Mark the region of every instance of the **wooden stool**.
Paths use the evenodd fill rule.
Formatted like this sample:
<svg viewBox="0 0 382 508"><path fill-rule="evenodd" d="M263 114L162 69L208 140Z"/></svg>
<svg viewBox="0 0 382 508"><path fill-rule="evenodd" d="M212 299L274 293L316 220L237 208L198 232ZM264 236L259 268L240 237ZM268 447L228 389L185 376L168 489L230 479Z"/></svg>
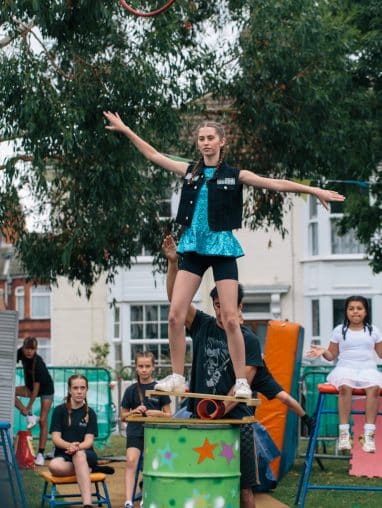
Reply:
<svg viewBox="0 0 382 508"><path fill-rule="evenodd" d="M382 491L382 487L376 487L357 485L319 485L310 483L310 479L319 432L321 417L324 414L337 414L337 409L326 409L324 406L326 396L333 395L338 395L338 391L335 386L327 383L322 383L317 385L319 393L315 415L315 427L309 438L307 449L295 499L295 504L303 508L305 504L305 500L308 490L349 490L358 491L362 490L369 491ZM352 389L353 396L366 396L365 389ZM351 414L365 414L365 411L355 410L351 409ZM382 388L379 393L382 395ZM380 411L377 415L381 415Z"/></svg>
<svg viewBox="0 0 382 508"><path fill-rule="evenodd" d="M49 503L49 508L53 508L57 506L65 506L83 505L80 493L76 494L57 494L57 485L73 484L77 484L77 480L76 475L59 477L53 476L50 472L46 471L37 473L45 480L44 487L41 499L41 508L44 506L46 501ZM92 503L98 506L106 505L108 508L112 508L106 483L106 475L103 473L91 473L90 476L91 482L95 487L95 492L92 493ZM80 499L77 501L64 501L63 498ZM99 485L101 483L103 490L103 494L101 493ZM49 484L51 488L49 493L48 489Z"/></svg>

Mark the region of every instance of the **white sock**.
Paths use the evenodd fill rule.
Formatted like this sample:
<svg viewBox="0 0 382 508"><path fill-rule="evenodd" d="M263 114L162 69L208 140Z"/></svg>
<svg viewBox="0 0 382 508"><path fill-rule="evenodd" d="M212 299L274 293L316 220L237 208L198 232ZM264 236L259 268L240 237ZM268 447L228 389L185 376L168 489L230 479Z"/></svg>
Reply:
<svg viewBox="0 0 382 508"><path fill-rule="evenodd" d="M236 383L240 382L247 383L247 379L245 378L236 378Z"/></svg>
<svg viewBox="0 0 382 508"><path fill-rule="evenodd" d="M347 431L345 432L349 433L350 427L350 425L348 424L341 424L339 425L339 429L340 433L342 431Z"/></svg>
<svg viewBox="0 0 382 508"><path fill-rule="evenodd" d="M364 423L364 433L367 434L374 434L375 432L376 427L375 424Z"/></svg>

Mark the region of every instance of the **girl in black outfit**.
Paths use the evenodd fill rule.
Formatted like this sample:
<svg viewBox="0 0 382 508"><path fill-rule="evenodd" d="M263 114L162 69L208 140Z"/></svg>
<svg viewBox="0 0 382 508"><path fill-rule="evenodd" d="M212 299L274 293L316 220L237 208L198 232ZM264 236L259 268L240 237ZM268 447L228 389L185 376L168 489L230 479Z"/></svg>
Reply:
<svg viewBox="0 0 382 508"><path fill-rule="evenodd" d="M68 379L68 393L65 403L55 408L52 417L50 430L55 448L54 456L49 465L50 472L56 476L76 475L81 493L84 508L92 507L90 472L97 468L97 456L93 448L94 439L98 434L97 417L95 412L88 406L86 398L88 387L88 381L86 377L80 374L75 374Z"/></svg>
<svg viewBox="0 0 382 508"><path fill-rule="evenodd" d="M24 338L23 346L17 350L17 362L21 361L23 366L25 385L16 387L15 396L15 406L27 419L27 426L29 430L39 421L40 428L39 443L39 448L35 463L38 465L44 465L44 451L48 434L48 415L53 401L54 391L53 381L45 364L41 356L37 354L37 348L38 344L36 338L31 336ZM41 404L40 417L32 414L32 406L37 397L40 397ZM26 407L18 397L30 398Z"/></svg>
<svg viewBox="0 0 382 508"><path fill-rule="evenodd" d="M121 404L121 420L125 421L126 417L135 415L140 416L171 417L170 399L167 395L146 397L145 391L154 389L155 382L152 376L155 366L155 360L152 352L144 351L136 354L135 363L137 378L137 382L129 386L125 392ZM127 427L126 434L127 438L126 451L126 461L125 482L126 500L124 508L133 508L133 494L135 475L141 451L143 450L144 444L144 430L142 422L134 422L130 420Z"/></svg>

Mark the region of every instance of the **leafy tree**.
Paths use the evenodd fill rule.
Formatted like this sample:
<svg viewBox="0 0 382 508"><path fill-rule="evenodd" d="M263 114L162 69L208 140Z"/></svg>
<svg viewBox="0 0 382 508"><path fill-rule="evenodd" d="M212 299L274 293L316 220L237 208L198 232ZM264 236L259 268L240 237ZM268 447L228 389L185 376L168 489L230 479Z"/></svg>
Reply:
<svg viewBox="0 0 382 508"><path fill-rule="evenodd" d="M80 281L89 290L103 270L112 277L117 266L130 266L131 257L138 253L143 242L157 252L165 227L159 220L160 202L172 181L166 172L149 166L125 138L106 132L103 110L118 111L135 130L163 151L180 152L179 132L180 116L186 102L204 93L204 82L199 77L213 75L217 61L207 43L196 40L196 35L205 16L216 15L218 8L207 2L178 2L165 14L149 20L140 20L126 14L116 0L6 0L2 5L0 16L0 105L2 112L0 123L0 141L15 140L15 150L4 166L0 198L0 223L13 228L18 255L31 278L54 282L60 274L72 281ZM40 218L38 231L26 231L25 221L28 214ZM19 195L20 190L30 198L20 204Z"/></svg>
<svg viewBox="0 0 382 508"><path fill-rule="evenodd" d="M3 169L0 199L0 223L14 228L17 252L31 277L54 282L59 274L84 284L88 291L103 270L111 277L118 266L128 266L143 243L157 253L165 229L173 226L159 221L161 201L172 182L170 174L148 165L125 138L105 132L102 110L119 111L130 126L164 152L192 156L192 141L180 133L186 117L202 104L197 99L209 92L233 105L224 114L233 136L232 156L242 166L264 175L315 180L373 180L371 204L364 192L347 192L342 230L355 226L359 238L366 243L376 272L382 270L382 254L379 240L381 217L381 174L376 169L381 157L381 4L376 0L331 1L291 0L272 2L265 0L227 0L222 2L177 0L165 14L142 21L125 13L116 0L4 0L0 15L0 108L0 140L16 140L15 152ZM284 233L282 218L288 202L279 194L251 190L244 214L249 227L275 226ZM228 24L233 18L241 36L218 53L206 34ZM19 189L33 198L33 213L45 218L36 232L25 231L25 218L29 211L19 199ZM130 1L134 7L161 7L163 0L144 1Z"/></svg>
<svg viewBox="0 0 382 508"><path fill-rule="evenodd" d="M381 172L376 170L382 154L381 131L381 37L382 5L379 1L366 2L291 0L280 2L255 0L247 2L248 14L241 33L239 49L236 54L240 70L234 77L228 93L233 98L237 124L241 132L236 149L243 163L261 174L292 178L310 179L314 181L345 180L376 181L371 187L374 203L370 206L368 193L360 192L357 186L346 186L345 191L347 198L344 208L345 215L341 225L341 232L353 227L372 257L372 266L375 271L382 271L381 212ZM262 224L275 225L283 232L282 218L285 205L283 196L253 190L246 209L247 222L252 227Z"/></svg>

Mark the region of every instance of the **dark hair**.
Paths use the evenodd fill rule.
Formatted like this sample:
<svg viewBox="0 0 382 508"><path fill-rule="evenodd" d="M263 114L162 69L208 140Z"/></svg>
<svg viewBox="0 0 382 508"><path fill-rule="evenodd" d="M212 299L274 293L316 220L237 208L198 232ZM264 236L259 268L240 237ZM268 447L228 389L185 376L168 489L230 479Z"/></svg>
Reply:
<svg viewBox="0 0 382 508"><path fill-rule="evenodd" d="M137 352L135 356L135 365L137 365L137 362L139 358L150 358L153 366L155 366L155 358L152 352L148 351L144 351L142 352ZM137 386L140 403L143 404L144 400L143 392L140 381L138 373L137 374Z"/></svg>
<svg viewBox="0 0 382 508"><path fill-rule="evenodd" d="M349 327L349 320L347 316L347 311L348 307L351 302L360 302L365 309L366 313L363 321L364 329L368 329L370 336L372 332L372 326L370 322L369 307L368 301L365 297L358 295L354 295L349 297L345 300L344 311L344 322L342 328L342 336L345 341L347 331Z"/></svg>
<svg viewBox="0 0 382 508"><path fill-rule="evenodd" d="M37 349L38 345L37 339L34 337L32 336L28 336L24 338L23 344L23 348L28 349Z"/></svg>
<svg viewBox="0 0 382 508"><path fill-rule="evenodd" d="M244 296L244 292L243 287L241 284L238 284L238 300L237 305L239 306L242 302ZM216 286L211 290L210 295L210 296L214 301L218 296L218 292Z"/></svg>
<svg viewBox="0 0 382 508"><path fill-rule="evenodd" d="M197 126L195 133L196 139L201 128L205 127L209 127L214 128L219 138L221 139L225 138L225 132L223 127L220 123L212 121L204 121ZM195 164L192 170L191 183L197 175L199 175L204 165L204 157L201 155L198 160ZM224 159L224 155L225 151L223 146L220 150L219 159L216 165L215 174L218 170Z"/></svg>
<svg viewBox="0 0 382 508"><path fill-rule="evenodd" d="M28 336L24 338L23 344L22 348L28 349L37 350L38 344L37 339L32 336ZM33 384L35 383L35 379L36 361L36 353L33 357L32 364L32 380Z"/></svg>
<svg viewBox="0 0 382 508"><path fill-rule="evenodd" d="M72 383L73 380L78 379L82 379L84 380L86 384L86 388L88 389L88 380L85 375L79 374L74 374L68 378L68 393L66 399L66 406L68 414L68 426L72 425L71 424L71 416L72 412L71 397L70 390ZM87 399L85 396L85 415L84 420L87 424L88 423L89 417L89 409Z"/></svg>

